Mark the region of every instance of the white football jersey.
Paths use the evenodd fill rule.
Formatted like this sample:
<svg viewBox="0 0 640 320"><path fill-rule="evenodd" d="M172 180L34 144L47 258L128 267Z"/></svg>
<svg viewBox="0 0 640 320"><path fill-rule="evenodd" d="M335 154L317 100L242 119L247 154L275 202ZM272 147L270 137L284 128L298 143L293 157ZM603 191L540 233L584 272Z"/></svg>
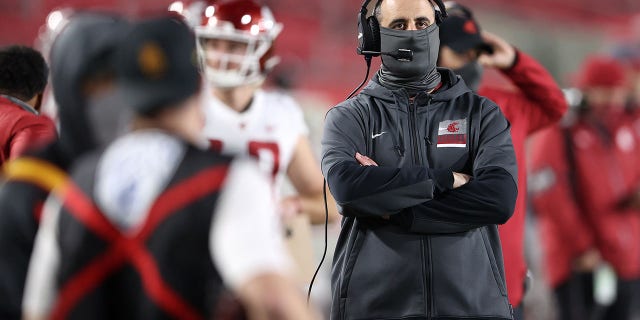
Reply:
<svg viewBox="0 0 640 320"><path fill-rule="evenodd" d="M281 186L296 146L301 136L308 136L308 128L304 120L303 114L299 106L291 97L279 92L256 91L253 99L248 109L240 113L232 109L216 98L210 90L203 90L203 102L206 118L204 133L210 143L211 148L232 155L250 155L258 158L261 168L275 177L276 191Z"/></svg>

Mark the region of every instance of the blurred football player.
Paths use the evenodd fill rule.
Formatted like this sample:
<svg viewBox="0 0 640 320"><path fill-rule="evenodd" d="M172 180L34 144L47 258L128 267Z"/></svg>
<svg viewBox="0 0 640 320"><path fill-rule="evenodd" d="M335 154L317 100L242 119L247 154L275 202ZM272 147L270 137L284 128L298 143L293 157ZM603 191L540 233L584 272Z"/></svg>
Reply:
<svg viewBox="0 0 640 320"><path fill-rule="evenodd" d="M96 129L100 127L116 128L113 122L104 116L104 112L115 111L100 104L97 112L90 112L91 106L102 97L109 96L113 77L112 66L109 59L122 33L128 24L124 19L113 15L93 12L77 12L69 17L69 21L55 38L49 57L51 72L52 91L57 101L60 124L60 138L44 147L44 149L9 162L4 167L7 180L0 188L0 254L0 319L20 319L21 305L25 279L35 237L39 225L43 204L48 195L75 160L86 152L100 145Z"/></svg>
<svg viewBox="0 0 640 320"><path fill-rule="evenodd" d="M277 191L280 187L286 175L299 194L281 199L280 208L285 218L304 213L309 215L312 223L325 223L325 214L322 190L323 178L311 148L306 125L300 108L292 98L281 93L263 91L261 87L267 74L279 62L274 53L274 42L283 26L275 20L269 8L258 4L252 0L230 0L212 3L194 3L191 7L199 12L200 21L194 28L197 39L198 56L205 80L203 97L205 105L206 121L205 132L212 148L228 154L244 154L258 157L263 169L273 174ZM336 215L334 203L328 192L329 202L329 220L333 220Z"/></svg>
<svg viewBox="0 0 640 320"><path fill-rule="evenodd" d="M260 171L255 160L242 159L234 160L201 146L204 118L198 94L201 80L195 63L189 59L195 49L195 39L187 26L175 19L167 17L141 21L127 33L115 56L116 82L114 100L132 109L131 131L118 138L104 149L78 160L71 171L72 182L66 182L55 193L58 199L47 203L29 271L24 299L25 315L36 318L69 319L228 319L218 314L221 293L228 287L241 299L250 319L310 320L314 318L288 276L289 261L277 228L278 224L269 176ZM252 201L243 201L247 188L252 190Z"/></svg>

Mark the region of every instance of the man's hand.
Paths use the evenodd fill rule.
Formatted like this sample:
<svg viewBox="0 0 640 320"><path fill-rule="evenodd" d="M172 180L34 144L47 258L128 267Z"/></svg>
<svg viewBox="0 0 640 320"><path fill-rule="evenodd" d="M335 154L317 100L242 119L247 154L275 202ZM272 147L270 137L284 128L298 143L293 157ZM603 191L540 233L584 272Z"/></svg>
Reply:
<svg viewBox="0 0 640 320"><path fill-rule="evenodd" d="M356 160L363 166L378 166L378 164L374 161L368 157L360 154L360 153L357 152L355 156Z"/></svg>
<svg viewBox="0 0 640 320"><path fill-rule="evenodd" d="M513 46L498 36L485 31L481 33L484 41L493 47L494 51L491 55L484 53L478 58L478 62L485 67L491 67L501 69L507 69L513 66L516 56L516 52Z"/></svg>
<svg viewBox="0 0 640 320"><path fill-rule="evenodd" d="M598 265L602 260L600 253L595 249L593 248L588 250L581 255L574 261L573 266L574 270L581 272L592 272Z"/></svg>
<svg viewBox="0 0 640 320"><path fill-rule="evenodd" d="M466 174L455 172L453 172L454 181L453 183L453 187L454 189L462 186L469 182L471 178L471 176Z"/></svg>
<svg viewBox="0 0 640 320"><path fill-rule="evenodd" d="M622 198L620 202L618 204L618 208L622 210L636 210L636 211L640 210L640 189L637 190L626 197Z"/></svg>

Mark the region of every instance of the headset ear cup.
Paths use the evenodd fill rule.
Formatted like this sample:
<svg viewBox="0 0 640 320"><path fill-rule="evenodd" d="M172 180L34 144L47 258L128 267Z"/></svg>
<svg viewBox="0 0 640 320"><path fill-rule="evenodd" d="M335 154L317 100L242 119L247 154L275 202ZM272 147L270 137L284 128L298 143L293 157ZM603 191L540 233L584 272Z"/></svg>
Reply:
<svg viewBox="0 0 640 320"><path fill-rule="evenodd" d="M368 38L368 36L370 33L368 23L364 15L360 14L359 13L358 22L358 49L357 51L359 55L363 51L367 51L370 42Z"/></svg>
<svg viewBox="0 0 640 320"><path fill-rule="evenodd" d="M435 11L435 16L436 24L440 25L447 17L448 15L447 11L447 7L442 0L435 0L436 6L438 7ZM450 3L454 6L458 5L452 1L448 2Z"/></svg>
<svg viewBox="0 0 640 320"><path fill-rule="evenodd" d="M374 16L370 16L367 20L370 29L371 47L370 51L374 51L378 52L381 50L380 33L380 28L379 23L376 17Z"/></svg>

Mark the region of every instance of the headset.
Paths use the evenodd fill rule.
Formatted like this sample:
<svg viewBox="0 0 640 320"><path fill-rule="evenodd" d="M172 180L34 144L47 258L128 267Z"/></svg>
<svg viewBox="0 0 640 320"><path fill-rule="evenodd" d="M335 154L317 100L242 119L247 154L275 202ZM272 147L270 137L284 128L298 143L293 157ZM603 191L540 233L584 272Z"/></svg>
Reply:
<svg viewBox="0 0 640 320"><path fill-rule="evenodd" d="M412 58L412 52L405 52L389 53L381 52L380 31L380 26L375 14L373 14L367 18L369 3L373 0L365 0L358 14L358 43L357 52L359 55L363 55L367 58L379 56L382 54L389 55L397 59L411 60L406 58L410 55ZM442 0L426 0L430 2L432 1L436 3L435 16L436 24L441 24L447 16L446 8ZM377 0L376 6L377 8L382 0Z"/></svg>

